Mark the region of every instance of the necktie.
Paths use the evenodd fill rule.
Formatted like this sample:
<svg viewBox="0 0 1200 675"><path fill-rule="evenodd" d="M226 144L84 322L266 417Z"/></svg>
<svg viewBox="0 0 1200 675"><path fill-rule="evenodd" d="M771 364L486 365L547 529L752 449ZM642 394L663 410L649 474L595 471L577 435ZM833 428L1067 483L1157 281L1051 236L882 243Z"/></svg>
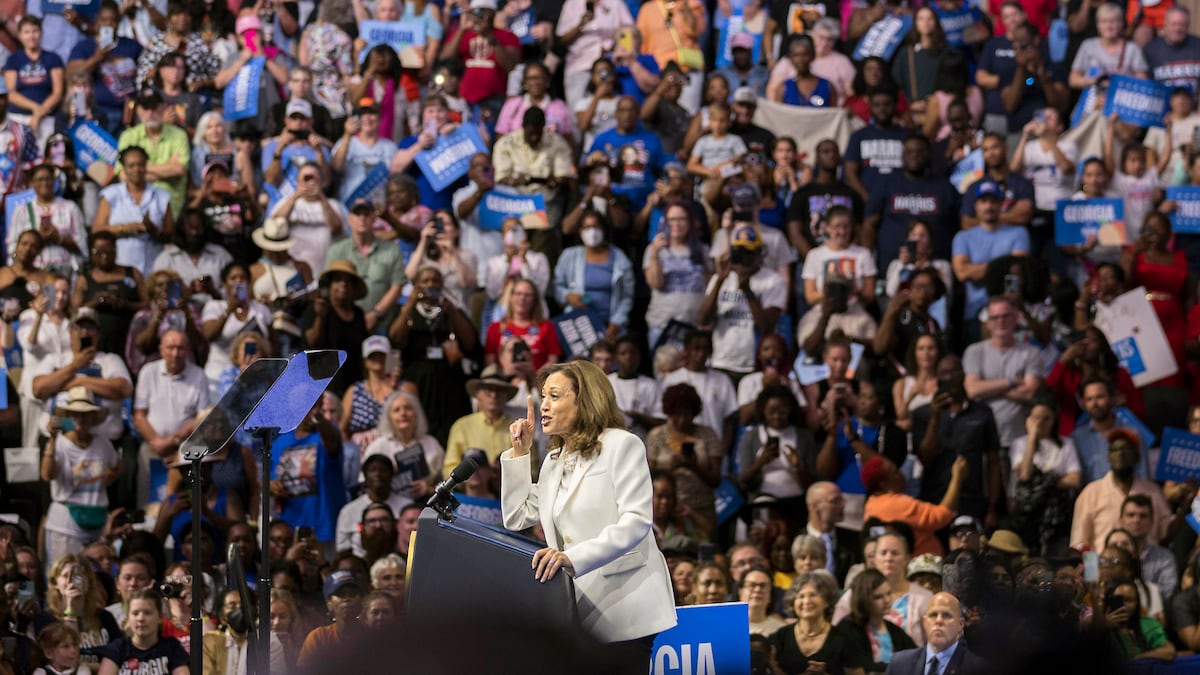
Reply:
<svg viewBox="0 0 1200 675"><path fill-rule="evenodd" d="M835 569L834 546L833 540L831 534L827 533L823 533L821 536L826 548L826 570L832 574L836 574Z"/></svg>
<svg viewBox="0 0 1200 675"><path fill-rule="evenodd" d="M930 658L929 663L929 667L927 671L926 670L926 675L938 675L939 671L939 665L938 660L936 656Z"/></svg>

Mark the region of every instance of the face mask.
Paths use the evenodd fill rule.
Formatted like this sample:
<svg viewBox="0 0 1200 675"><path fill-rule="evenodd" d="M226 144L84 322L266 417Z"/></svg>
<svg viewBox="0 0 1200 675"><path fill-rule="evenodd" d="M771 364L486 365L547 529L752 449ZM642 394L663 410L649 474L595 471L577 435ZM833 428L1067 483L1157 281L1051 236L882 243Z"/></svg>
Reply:
<svg viewBox="0 0 1200 675"><path fill-rule="evenodd" d="M524 229L518 227L510 230L504 234L503 238L505 246L518 246L526 241L526 234Z"/></svg>
<svg viewBox="0 0 1200 675"><path fill-rule="evenodd" d="M590 247L596 247L603 243L604 239L603 231L599 228L592 227L582 230L581 235L581 239L584 245Z"/></svg>

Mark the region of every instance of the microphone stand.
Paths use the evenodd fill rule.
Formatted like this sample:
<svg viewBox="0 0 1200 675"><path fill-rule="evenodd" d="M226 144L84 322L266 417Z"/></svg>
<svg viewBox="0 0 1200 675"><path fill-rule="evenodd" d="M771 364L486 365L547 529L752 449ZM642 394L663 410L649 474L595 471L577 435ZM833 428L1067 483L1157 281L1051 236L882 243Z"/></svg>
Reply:
<svg viewBox="0 0 1200 675"><path fill-rule="evenodd" d="M202 456L197 456L192 460L190 472L191 502L191 573L192 577L191 604L191 615L189 623L189 666L191 673L202 675L203 637L203 625L201 615L203 580L203 568L201 558L201 525L202 509L201 472Z"/></svg>
<svg viewBox="0 0 1200 675"><path fill-rule="evenodd" d="M269 569L269 535L271 500L270 486L271 464L271 449L281 429L277 426L262 426L248 430L261 441L262 449L260 515L259 529L260 541L260 559L258 567L258 581L256 589L258 609L257 614L257 630L251 630L248 636L253 642L257 651L255 668L257 675L270 675L270 589L271 581ZM203 675L197 669L192 675Z"/></svg>

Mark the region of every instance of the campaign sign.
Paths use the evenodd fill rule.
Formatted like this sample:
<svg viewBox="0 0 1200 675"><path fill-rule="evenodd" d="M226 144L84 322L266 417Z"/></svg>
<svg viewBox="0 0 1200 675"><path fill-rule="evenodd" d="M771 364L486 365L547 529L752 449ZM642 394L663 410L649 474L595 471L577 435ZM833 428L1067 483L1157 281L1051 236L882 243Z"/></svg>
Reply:
<svg viewBox="0 0 1200 675"><path fill-rule="evenodd" d="M1097 101L1097 87L1093 85L1087 88L1080 97L1070 117L1070 127L1078 127L1082 122L1083 118L1095 110Z"/></svg>
<svg viewBox="0 0 1200 675"><path fill-rule="evenodd" d="M984 174L984 162L981 149L977 148L961 159L956 165L950 176L950 182L961 194L965 194L970 186L976 181L982 178Z"/></svg>
<svg viewBox="0 0 1200 675"><path fill-rule="evenodd" d="M111 180L114 168L119 158L117 141L94 121L86 120L77 123L69 129L68 134L74 145L76 165L101 186L107 185Z"/></svg>
<svg viewBox="0 0 1200 675"><path fill-rule="evenodd" d="M604 328L592 312L575 310L551 319L556 329L561 347L565 350L564 357L568 358L586 357L589 348L599 340Z"/></svg>
<svg viewBox="0 0 1200 675"><path fill-rule="evenodd" d="M480 228L486 231L501 231L504 220L514 217L520 220L523 227L527 229L546 229L549 225L544 196L540 193L528 194L520 194L499 190L494 190L486 193L478 208Z"/></svg>
<svg viewBox="0 0 1200 675"><path fill-rule="evenodd" d="M1173 231L1177 233L1200 233L1200 186L1171 186L1166 189L1166 198L1175 202L1176 207L1171 217Z"/></svg>
<svg viewBox="0 0 1200 675"><path fill-rule="evenodd" d="M830 372L829 366L821 361L819 357L808 358L802 349L800 350L793 364L793 369L799 382L805 386L828 379ZM846 372L846 377L851 380L865 352L865 347L856 342L851 344L851 360Z"/></svg>
<svg viewBox="0 0 1200 675"><path fill-rule="evenodd" d="M522 45L532 44L536 42L536 39L532 33L532 28L535 23L535 14L534 9L530 8L520 12L510 20L508 30L514 34Z"/></svg>
<svg viewBox="0 0 1200 675"><path fill-rule="evenodd" d="M34 202L36 196L34 189L29 189L22 191L5 195L4 200L5 222L6 232L12 231L12 219L15 214L26 205ZM8 258L7 254L12 252L6 252L5 260Z"/></svg>
<svg viewBox="0 0 1200 675"><path fill-rule="evenodd" d="M1163 432L1160 455L1155 477L1159 480L1185 481L1190 478L1200 479L1200 434L1193 434L1178 428L1166 427Z"/></svg>
<svg viewBox="0 0 1200 675"><path fill-rule="evenodd" d="M747 604L741 602L677 607L677 625L658 634L654 641L650 671L650 675L719 675L750 672L749 614Z"/></svg>
<svg viewBox="0 0 1200 675"><path fill-rule="evenodd" d="M255 117L258 112L260 84L266 60L262 57L254 57L249 60L237 73L224 91L223 97L224 119L228 122Z"/></svg>
<svg viewBox="0 0 1200 675"><path fill-rule="evenodd" d="M1142 127L1164 127L1163 121L1168 109L1171 89L1153 80L1146 80L1120 75L1114 75L1109 78L1109 83L1103 112L1106 117L1115 112L1121 120Z"/></svg>
<svg viewBox="0 0 1200 675"><path fill-rule="evenodd" d="M488 153L488 149L473 124L462 124L449 134L440 137L434 147L420 152L415 156L415 161L434 191L441 191L467 173L471 157L478 152Z"/></svg>
<svg viewBox="0 0 1200 675"><path fill-rule="evenodd" d="M1138 287L1118 296L1102 313L1098 312L1094 323L1105 335L1120 361L1120 365L1128 370L1135 386L1142 387L1178 372L1178 366L1157 315L1148 299L1145 287Z"/></svg>
<svg viewBox="0 0 1200 675"><path fill-rule="evenodd" d="M93 17L97 15L101 4L101 0L42 0L42 11L47 14L63 14L66 9L71 9L81 15L88 17Z"/></svg>
<svg viewBox="0 0 1200 675"><path fill-rule="evenodd" d="M1056 207L1055 222L1055 243L1060 246L1071 245L1081 246L1087 244L1089 236L1094 236L1100 245L1109 246L1120 246L1126 244L1126 234L1123 211L1124 201L1118 198L1101 198L1084 200L1058 200Z"/></svg>
<svg viewBox="0 0 1200 675"><path fill-rule="evenodd" d="M745 32L749 34L753 40L751 63L758 63L760 59L762 40L762 34L748 31L745 25L745 20L739 9L735 9L735 14L729 18L724 29L720 33L716 56L716 68L725 68L732 65L731 41L734 35Z"/></svg>
<svg viewBox="0 0 1200 675"><path fill-rule="evenodd" d="M717 488L713 491L716 511L718 522L723 524L738 513L745 503L745 499L742 493L728 478L724 478Z"/></svg>
<svg viewBox="0 0 1200 675"><path fill-rule="evenodd" d="M366 48L361 50L359 58L360 62L364 61L371 48L377 45L383 44L389 46L401 60L403 65L408 68L411 64L403 62L412 57L404 52L410 51L410 47L426 45L426 37L424 24L420 22L406 21L387 21L365 20L359 23L359 35L367 44Z"/></svg>
<svg viewBox="0 0 1200 675"><path fill-rule="evenodd" d="M367 173L359 184L347 197L344 204L348 210L358 199L366 199L379 204L383 201L372 198L376 196L382 197L382 188L388 179L389 169L387 164L381 163L376 165Z"/></svg>
<svg viewBox="0 0 1200 675"><path fill-rule="evenodd" d="M887 61L891 59L896 50L913 26L913 17L906 15L901 14L889 16L873 24L860 41L853 55L854 61L861 61L870 56L877 56Z"/></svg>

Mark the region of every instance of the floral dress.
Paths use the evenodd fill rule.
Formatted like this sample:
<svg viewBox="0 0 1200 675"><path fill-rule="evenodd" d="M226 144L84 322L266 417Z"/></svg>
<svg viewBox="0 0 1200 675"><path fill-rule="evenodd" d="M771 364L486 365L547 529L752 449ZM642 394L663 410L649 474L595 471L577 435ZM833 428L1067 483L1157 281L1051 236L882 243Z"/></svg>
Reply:
<svg viewBox="0 0 1200 675"><path fill-rule="evenodd" d="M353 48L352 42L348 34L336 25L322 21L315 21L304 30L303 37L311 58L310 68L313 76L313 92L316 100L328 110L332 118L338 119L349 115L348 92L345 78L354 74Z"/></svg>

